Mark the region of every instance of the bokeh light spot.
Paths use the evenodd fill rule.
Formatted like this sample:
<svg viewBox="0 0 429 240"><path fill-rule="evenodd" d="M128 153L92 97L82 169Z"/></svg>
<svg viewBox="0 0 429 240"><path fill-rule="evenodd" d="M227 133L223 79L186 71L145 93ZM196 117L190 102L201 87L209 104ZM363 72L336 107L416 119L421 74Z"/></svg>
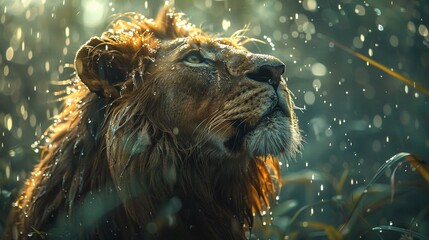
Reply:
<svg viewBox="0 0 429 240"><path fill-rule="evenodd" d="M327 72L327 70L324 64L320 63L313 63L311 67L311 71L314 76L325 76Z"/></svg>
<svg viewBox="0 0 429 240"><path fill-rule="evenodd" d="M307 105L311 105L314 104L315 100L315 96L313 92L311 91L307 91L304 95L304 100Z"/></svg>
<svg viewBox="0 0 429 240"><path fill-rule="evenodd" d="M106 5L104 4L100 1L94 0L90 0L86 1L82 1L83 15L83 22L86 27L96 27L102 23L103 23L107 11L106 9Z"/></svg>

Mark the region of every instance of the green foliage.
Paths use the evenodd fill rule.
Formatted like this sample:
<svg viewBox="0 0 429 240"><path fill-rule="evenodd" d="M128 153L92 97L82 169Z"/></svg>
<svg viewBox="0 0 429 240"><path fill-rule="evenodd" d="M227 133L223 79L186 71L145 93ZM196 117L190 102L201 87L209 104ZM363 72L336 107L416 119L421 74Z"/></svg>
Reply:
<svg viewBox="0 0 429 240"><path fill-rule="evenodd" d="M297 200L293 200L294 196L289 196L290 200L282 202L272 209L272 215L267 217L272 218L272 223L266 226L260 222L254 233L262 239L327 239L331 240L350 239L357 239L357 235L362 239L390 239L394 237L404 239L428 239L428 232L423 228L429 224L429 206L427 202L429 190L429 183L426 178L429 171L428 165L410 153L400 153L385 161L372 178L365 186L348 189L344 186L350 172L346 169L337 181L333 175L313 170L306 170L302 172L286 175L283 180L283 191L300 184L302 191L312 189L312 185L328 184L332 190L330 198L326 198L301 206ZM390 209L400 209L401 212L385 215L389 217L384 220L379 218L392 210ZM319 189L314 189L309 193L315 195L320 194ZM386 172L392 169L394 170L386 181ZM382 225L382 221L388 221L390 225ZM324 211L318 211L314 209L324 209Z"/></svg>

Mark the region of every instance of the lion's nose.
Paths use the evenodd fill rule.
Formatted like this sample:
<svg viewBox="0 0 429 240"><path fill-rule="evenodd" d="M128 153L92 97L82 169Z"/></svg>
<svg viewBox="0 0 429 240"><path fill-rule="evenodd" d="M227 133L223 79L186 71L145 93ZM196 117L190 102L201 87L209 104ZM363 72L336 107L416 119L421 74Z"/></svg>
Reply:
<svg viewBox="0 0 429 240"><path fill-rule="evenodd" d="M285 65L279 60L273 57L270 59L265 59L258 64L257 65L253 70L247 73L246 74L247 77L256 81L260 82L264 82L274 86L275 87L277 87L281 79L281 75L284 73L285 69Z"/></svg>

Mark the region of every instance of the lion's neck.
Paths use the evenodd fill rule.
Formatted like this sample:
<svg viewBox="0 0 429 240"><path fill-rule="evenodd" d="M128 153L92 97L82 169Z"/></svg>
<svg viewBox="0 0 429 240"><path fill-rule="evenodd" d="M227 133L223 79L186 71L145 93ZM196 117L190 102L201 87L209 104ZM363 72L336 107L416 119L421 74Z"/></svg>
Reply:
<svg viewBox="0 0 429 240"><path fill-rule="evenodd" d="M245 232L253 223L252 209L248 200L248 186L244 183L248 182L247 173L240 171L234 173L229 167L218 163L217 166L204 166L205 171L195 166L189 170L194 173L193 179L189 179L188 175L178 177L176 194L180 198L182 207L178 212L178 219L181 223L178 225L183 225L184 229L188 229L190 234L201 235L207 236L207 239L245 239ZM196 159L186 159L193 161Z"/></svg>
<svg viewBox="0 0 429 240"><path fill-rule="evenodd" d="M253 222L253 216L249 193L249 185L252 181L246 168L237 163L247 164L250 160L236 159L220 159L218 153L212 152L205 152L200 150L179 156L163 156L167 159L176 159L176 165L173 169L174 181L164 174L171 174L172 169L164 170L159 166L157 177L145 180L153 182L145 188L142 194L136 197L137 201L132 201L132 205L128 205L130 211L138 209L137 205L145 204L152 209L142 209L143 213L136 216L136 221L141 221L139 225L146 226L156 222L164 222L162 229L157 228L157 233L169 240L168 236L189 236L189 240L198 235L200 239L245 239L245 233ZM160 146L169 146L164 143L154 141L153 148L157 148L160 152L170 152ZM151 217L143 220L148 211L153 213ZM150 151L158 157L160 156L155 150ZM151 162L155 161L149 157L145 161Z"/></svg>

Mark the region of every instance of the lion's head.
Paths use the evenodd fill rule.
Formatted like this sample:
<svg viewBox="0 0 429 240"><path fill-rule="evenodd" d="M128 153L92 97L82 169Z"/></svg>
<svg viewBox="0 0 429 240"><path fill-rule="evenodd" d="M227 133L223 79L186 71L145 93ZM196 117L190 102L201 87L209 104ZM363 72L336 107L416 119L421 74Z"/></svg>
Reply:
<svg viewBox="0 0 429 240"><path fill-rule="evenodd" d="M35 215L49 200L28 201L44 186L45 195L55 195L51 182L60 181L67 190L68 197L57 199L50 211L58 215L63 211L76 212L76 202L86 203L86 196L96 188L106 189L107 194L114 194L119 200L110 206L116 213L101 214L115 223L119 233L129 228L128 237L147 236L163 237L168 235L230 239L244 239L246 229L252 226L254 213L258 213L270 205L279 176L279 162L293 157L298 150L301 139L291 95L282 76L286 66L278 59L269 55L253 54L242 46L248 40L239 34L226 38L213 37L190 25L170 9L164 8L154 21L137 14L123 14L102 37L91 38L77 53L75 61L76 72L80 82L72 89L75 93L66 98L67 105L58 122L51 128L50 147L32 177L37 186L26 190L16 205ZM37 227L44 228L43 220L35 220ZM115 222L117 216L125 217L127 221Z"/></svg>

